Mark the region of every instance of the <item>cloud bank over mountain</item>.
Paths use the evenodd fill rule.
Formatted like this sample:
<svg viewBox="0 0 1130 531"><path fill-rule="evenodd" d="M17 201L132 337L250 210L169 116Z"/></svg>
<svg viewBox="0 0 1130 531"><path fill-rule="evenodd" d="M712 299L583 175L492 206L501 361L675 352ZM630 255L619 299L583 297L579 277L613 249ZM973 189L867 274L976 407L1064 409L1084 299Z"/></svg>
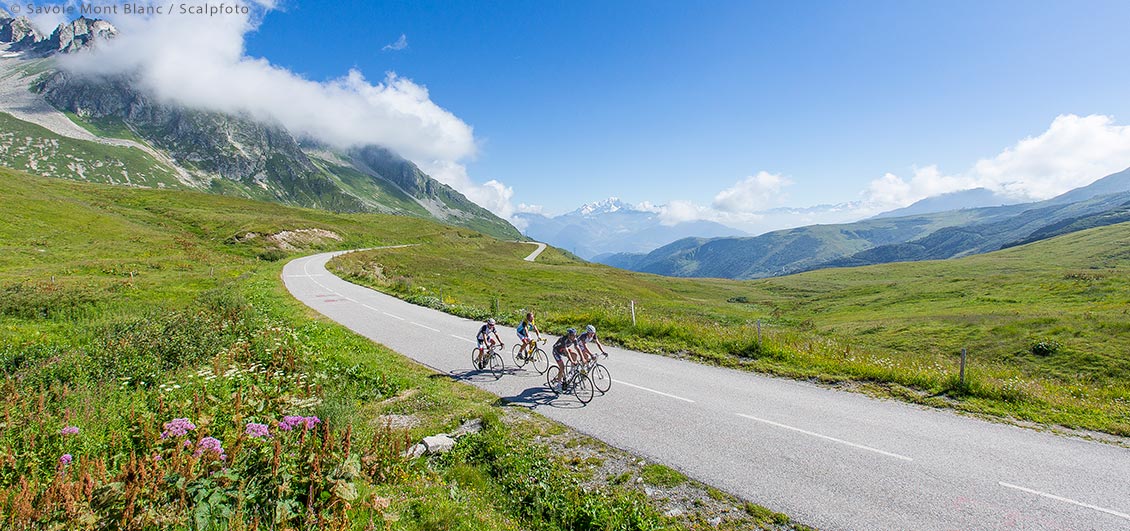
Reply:
<svg viewBox="0 0 1130 531"><path fill-rule="evenodd" d="M1130 167L1130 126L1116 125L1113 117L1102 115L1081 116L1069 114L1056 117L1045 132L1019 141L991 157L980 159L964 172L947 174L934 164L914 168L908 179L891 172L871 181L857 198L837 204L795 208L782 207L790 187L807 185L802 180L765 171L743 178L715 195L710 205L679 199L652 206L667 225L697 220L707 220L739 228L755 234L778 229L813 224L838 223L855 221L913 204L923 199L961 191L985 189L1016 202L1044 200L1089 184L1104 176Z"/></svg>
<svg viewBox="0 0 1130 531"><path fill-rule="evenodd" d="M251 8L243 13L209 17L172 15L160 16L123 16L110 19L122 31L119 37L91 52L66 59L62 66L76 72L107 75L125 74L136 75L140 84L159 99L198 109L251 116L257 119L279 123L297 136L307 136L341 149L373 144L384 146L408 158L437 179L453 187L481 205L506 218L513 213L510 188L494 180L480 186L469 177L462 163L476 154L477 146L472 127L431 100L427 88L391 71L375 82L356 69L336 79L321 82L309 80L264 58L249 57L245 52L245 36L256 30L263 15L276 7L273 2L244 3Z"/></svg>

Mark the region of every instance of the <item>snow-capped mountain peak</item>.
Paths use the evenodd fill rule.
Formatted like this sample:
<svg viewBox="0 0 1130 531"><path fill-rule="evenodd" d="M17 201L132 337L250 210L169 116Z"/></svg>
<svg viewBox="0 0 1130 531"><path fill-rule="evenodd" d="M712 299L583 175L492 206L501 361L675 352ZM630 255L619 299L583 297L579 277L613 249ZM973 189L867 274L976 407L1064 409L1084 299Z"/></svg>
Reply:
<svg viewBox="0 0 1130 531"><path fill-rule="evenodd" d="M604 200L585 204L578 209L572 212L585 216L595 214L612 213L623 210L630 211L635 209L632 205L624 202L616 197L610 197Z"/></svg>

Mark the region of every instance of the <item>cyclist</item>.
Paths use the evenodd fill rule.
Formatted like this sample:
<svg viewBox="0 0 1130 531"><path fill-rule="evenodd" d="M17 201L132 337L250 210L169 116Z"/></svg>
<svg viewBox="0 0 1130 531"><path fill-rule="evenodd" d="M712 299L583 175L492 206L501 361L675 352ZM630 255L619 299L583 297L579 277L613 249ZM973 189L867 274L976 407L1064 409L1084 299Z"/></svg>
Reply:
<svg viewBox="0 0 1130 531"><path fill-rule="evenodd" d="M537 336L538 340L541 340L540 332L534 323L534 315L532 311L526 313L525 317L521 323L517 328L517 334L522 343L520 351L526 353L530 347L529 343L532 341L529 336L529 331L532 330Z"/></svg>
<svg viewBox="0 0 1130 531"><path fill-rule="evenodd" d="M492 318L489 318L479 330L476 336L478 353L478 358L476 364L476 368L482 368L486 361L485 358L486 349L493 345L496 339L499 346L504 346L495 328L496 321ZM494 341L489 337L492 333L494 336Z"/></svg>
<svg viewBox="0 0 1130 531"><path fill-rule="evenodd" d="M597 338L596 330L595 326L590 324L586 328L585 332L579 335L576 342L578 351L584 364L590 364L595 356L589 349L587 345L590 341L596 344L602 355L608 356L602 345Z"/></svg>
<svg viewBox="0 0 1130 531"><path fill-rule="evenodd" d="M565 376L565 367L563 358L567 357L573 360L574 356L572 349L576 347L577 335L575 329L569 328L566 335L557 340L552 348L553 356L559 370L556 378L550 382L551 386L561 385Z"/></svg>

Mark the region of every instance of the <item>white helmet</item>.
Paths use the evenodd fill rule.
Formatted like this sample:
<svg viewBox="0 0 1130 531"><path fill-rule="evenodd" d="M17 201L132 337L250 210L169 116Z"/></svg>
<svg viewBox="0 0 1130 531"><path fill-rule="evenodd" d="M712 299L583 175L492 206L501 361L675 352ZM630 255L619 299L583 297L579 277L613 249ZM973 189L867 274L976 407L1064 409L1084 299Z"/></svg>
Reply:
<svg viewBox="0 0 1130 531"><path fill-rule="evenodd" d="M491 318L488 318L487 323L488 325L493 326L497 323L496 322L495 319Z"/></svg>
<svg viewBox="0 0 1130 531"><path fill-rule="evenodd" d="M590 324L586 328L586 332L590 334L595 334L596 330L595 326Z"/></svg>

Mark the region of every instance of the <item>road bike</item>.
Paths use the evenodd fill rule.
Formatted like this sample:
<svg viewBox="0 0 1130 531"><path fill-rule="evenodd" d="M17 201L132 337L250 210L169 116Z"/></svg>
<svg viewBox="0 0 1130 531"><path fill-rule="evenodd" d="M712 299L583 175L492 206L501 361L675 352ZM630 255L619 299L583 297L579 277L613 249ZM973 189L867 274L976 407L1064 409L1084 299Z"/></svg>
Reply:
<svg viewBox="0 0 1130 531"><path fill-rule="evenodd" d="M567 362L565 376L559 383L554 381L559 379L560 369L557 365L550 366L547 371L547 385L554 394L571 393L583 404L590 402L595 394L595 386L587 368L583 366L576 366Z"/></svg>
<svg viewBox="0 0 1130 531"><path fill-rule="evenodd" d="M535 341L532 340L524 344L520 343L516 344L512 349L514 362L517 367L522 368L528 363L532 363L533 368L540 374L545 374L549 367L549 363L547 355L543 349L538 346L538 343L544 344L546 341L545 337Z"/></svg>
<svg viewBox="0 0 1130 531"><path fill-rule="evenodd" d="M590 363L589 374L595 387L602 395L607 393L611 386L612 380L608 369L598 361L599 357L593 356L592 360ZM606 353L602 357L607 357Z"/></svg>
<svg viewBox="0 0 1130 531"><path fill-rule="evenodd" d="M501 344L492 342L484 347L483 357L480 360L478 347L472 348L471 355L472 367L478 371L489 370L496 380L503 375L505 368L503 360L499 352L503 349Z"/></svg>

